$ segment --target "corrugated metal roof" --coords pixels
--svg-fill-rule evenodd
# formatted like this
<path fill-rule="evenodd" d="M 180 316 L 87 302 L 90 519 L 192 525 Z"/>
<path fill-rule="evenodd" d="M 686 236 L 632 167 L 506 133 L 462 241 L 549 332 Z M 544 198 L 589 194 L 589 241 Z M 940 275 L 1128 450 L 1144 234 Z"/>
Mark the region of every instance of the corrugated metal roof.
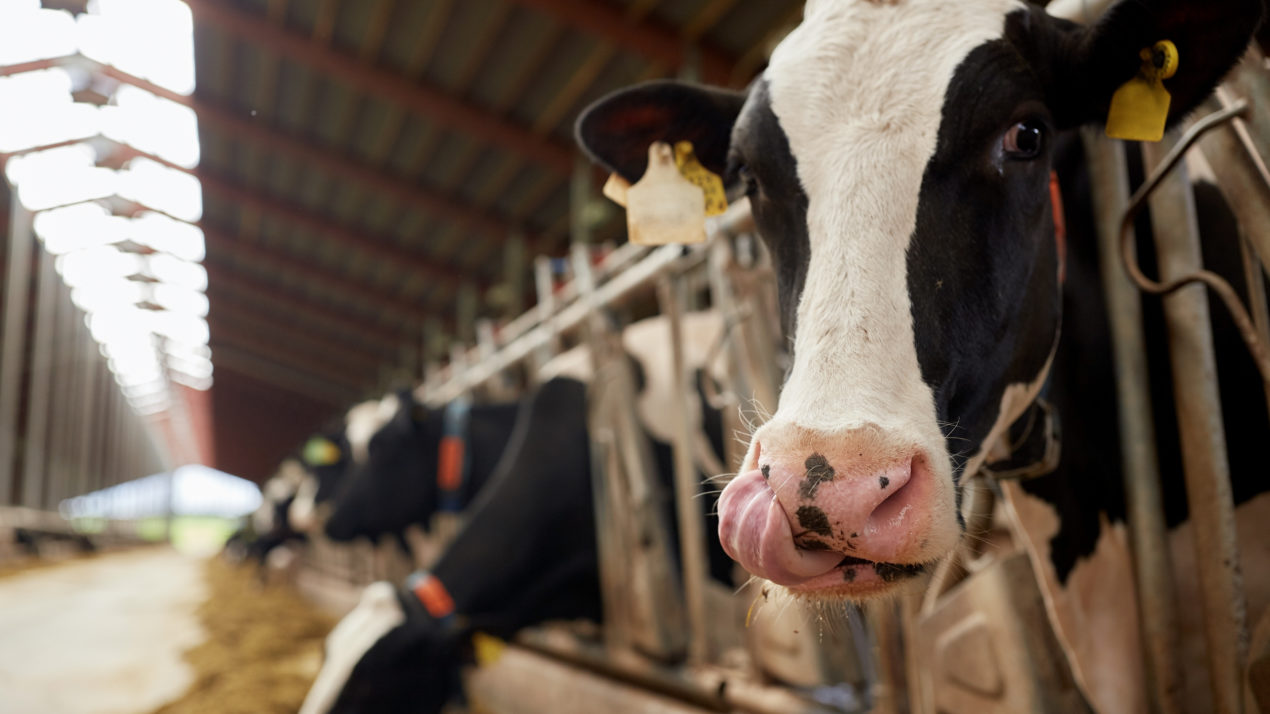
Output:
<path fill-rule="evenodd" d="M 778 0 L 188 0 L 194 12 L 202 160 L 213 357 L 217 369 L 213 397 L 218 467 L 259 478 L 309 432 L 359 398 L 383 388 L 389 374 L 418 370 L 425 320 L 453 323 L 459 289 L 469 283 L 483 293 L 505 276 L 500 246 L 514 232 L 526 235 L 532 252 L 562 252 L 566 244 L 570 176 L 577 156 L 571 140 L 571 125 L 581 107 L 610 90 L 642 80 L 678 74 L 684 57 L 696 55 L 704 78 L 740 86 L 760 67 L 770 42 L 801 15 L 801 1 Z M 596 233 L 602 239 L 621 240 L 621 217 L 614 211 Z"/>

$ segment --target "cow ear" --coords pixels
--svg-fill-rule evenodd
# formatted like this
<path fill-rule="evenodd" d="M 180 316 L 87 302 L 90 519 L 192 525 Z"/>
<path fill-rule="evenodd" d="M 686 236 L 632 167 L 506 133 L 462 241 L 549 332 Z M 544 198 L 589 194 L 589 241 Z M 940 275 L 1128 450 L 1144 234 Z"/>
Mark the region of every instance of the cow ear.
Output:
<path fill-rule="evenodd" d="M 1069 61 L 1060 73 L 1061 90 L 1050 105 L 1056 107 L 1060 123 L 1068 125 L 1105 120 L 1112 97 L 1118 88 L 1137 75 L 1143 62 L 1138 53 L 1162 40 L 1169 40 L 1176 46 L 1179 60 L 1176 73 L 1162 83 L 1171 95 L 1167 123 L 1170 127 L 1200 104 L 1244 53 L 1262 17 L 1262 0 L 1119 0 L 1092 26 L 1071 35 L 1065 43 Z"/>
<path fill-rule="evenodd" d="M 717 174 L 724 174 L 732 127 L 745 99 L 745 93 L 671 81 L 653 81 L 617 91 L 597 101 L 581 113 L 575 127 L 576 140 L 592 160 L 633 183 L 643 175 L 647 166 L 649 145 L 657 141 L 669 142 L 691 141 L 696 156 L 706 168 Z"/>

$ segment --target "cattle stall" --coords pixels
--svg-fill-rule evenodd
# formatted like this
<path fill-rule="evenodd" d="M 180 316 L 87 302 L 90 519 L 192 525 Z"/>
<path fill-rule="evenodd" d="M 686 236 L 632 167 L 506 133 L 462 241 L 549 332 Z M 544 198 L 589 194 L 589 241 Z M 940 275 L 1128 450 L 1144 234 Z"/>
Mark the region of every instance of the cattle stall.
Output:
<path fill-rule="evenodd" d="M 1270 413 L 1270 32 L 1223 16 L 1270 14 L 1265 0 L 966 0 L 464 0 L 19 0 L 0 6 L 0 28 L 25 27 L 0 48 L 0 107 L 0 153 L 5 233 L 0 311 L 0 574 L 173 532 L 179 466 L 212 464 L 257 483 L 260 498 L 204 574 L 172 551 L 137 550 L 133 580 L 182 602 L 169 648 L 209 661 L 174 712 L 213 701 L 226 711 L 665 712 L 817 713 L 1270 712 L 1270 500 L 1259 455 Z M 53 602 L 89 602 L 55 576 L 8 589 Z M 1124 53 L 1138 52 L 1139 76 L 1104 88 Z M 204 623 L 220 620 L 219 638 L 195 648 L 198 597 Z M 108 582 L 111 563 L 93 559 L 82 577 Z M 127 485 L 144 477 L 167 486 L 138 497 Z M 21 658 L 0 646 L 0 684 Z M 104 50 L 103 31 L 146 51 Z M 302 646 L 273 649 L 271 623 Z M 112 581 L 107 602 L 143 602 Z M 1229 36 L 1253 42 L 1223 65 Z M 152 517 L 102 518 L 119 504 Z M 1151 132 L 1123 117 L 1149 112 Z"/>

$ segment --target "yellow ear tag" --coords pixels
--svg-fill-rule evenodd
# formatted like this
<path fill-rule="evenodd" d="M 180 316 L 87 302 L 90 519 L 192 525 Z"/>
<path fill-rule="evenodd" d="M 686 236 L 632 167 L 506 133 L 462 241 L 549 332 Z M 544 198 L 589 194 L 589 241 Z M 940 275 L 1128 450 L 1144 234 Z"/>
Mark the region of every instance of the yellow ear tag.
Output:
<path fill-rule="evenodd" d="M 336 463 L 340 457 L 340 449 L 333 443 L 323 437 L 312 437 L 305 445 L 303 452 L 303 460 L 311 466 L 324 466 Z"/>
<path fill-rule="evenodd" d="M 475 661 L 480 666 L 487 666 L 496 662 L 502 656 L 507 644 L 499 638 L 477 631 L 472 636 L 472 641 Z"/>
<path fill-rule="evenodd" d="M 1171 96 L 1163 84 L 1163 80 L 1173 76 L 1179 65 L 1179 55 L 1176 47 L 1171 41 L 1161 40 L 1151 47 L 1141 50 L 1142 65 L 1138 75 L 1121 86 L 1113 95 L 1106 123 L 1106 135 L 1112 138 L 1154 142 L 1162 139 L 1167 118 Z"/>
<path fill-rule="evenodd" d="M 702 189 L 706 202 L 706 216 L 713 216 L 721 214 L 727 209 L 727 201 L 722 180 L 719 176 L 705 168 L 699 161 L 695 155 L 692 143 L 688 141 L 680 141 L 675 144 L 675 163 L 680 173 L 688 180 Z"/>
<path fill-rule="evenodd" d="M 627 194 L 631 184 L 617 173 L 611 173 L 602 190 L 603 195 L 624 208 L 627 206 Z"/>
<path fill-rule="evenodd" d="M 685 244 L 703 242 L 705 238 L 706 201 L 704 190 L 686 178 L 676 169 L 675 152 L 668 143 L 656 142 L 650 145 L 648 167 L 644 175 L 627 190 L 626 202 L 629 241 L 639 245 Z"/>

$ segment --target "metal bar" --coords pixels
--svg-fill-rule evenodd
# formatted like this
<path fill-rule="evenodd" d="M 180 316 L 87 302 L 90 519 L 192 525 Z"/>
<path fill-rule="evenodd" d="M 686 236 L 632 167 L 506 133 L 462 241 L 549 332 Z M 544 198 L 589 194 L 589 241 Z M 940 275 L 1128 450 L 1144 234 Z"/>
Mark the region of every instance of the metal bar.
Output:
<path fill-rule="evenodd" d="M 1270 189 L 1244 143 L 1232 128 L 1224 127 L 1204 135 L 1198 144 L 1213 172 L 1218 186 L 1227 198 L 1229 206 L 1254 247 L 1264 269 L 1270 273 Z M 1228 108 L 1233 103 L 1210 99 L 1209 107 Z"/>
<path fill-rule="evenodd" d="M 671 335 L 671 364 L 673 368 L 673 385 L 677 402 L 674 409 L 675 427 L 673 445 L 674 481 L 683 587 L 690 634 L 688 645 L 688 663 L 705 663 L 712 657 L 706 598 L 708 572 L 705 529 L 700 508 L 699 481 L 692 453 L 692 433 L 696 426 L 688 422 L 688 415 L 697 411 L 692 409 L 687 400 L 696 398 L 696 389 L 689 389 L 687 368 L 685 364 L 682 325 L 682 316 L 686 295 L 682 279 L 665 276 L 658 282 L 657 291 L 662 314 L 668 318 Z"/>
<path fill-rule="evenodd" d="M 1111 331 L 1116 380 L 1119 433 L 1136 582 L 1140 607 L 1140 620 L 1149 690 L 1154 709 L 1165 714 L 1180 712 L 1183 682 L 1176 656 L 1178 649 L 1175 604 L 1162 501 L 1143 328 L 1141 297 L 1120 268 L 1119 226 L 1121 217 L 1129 199 L 1129 183 L 1123 143 L 1102 137 L 1100 129 L 1087 129 L 1082 136 L 1092 184 L 1091 193 L 1098 235 L 1102 284 Z"/>
<path fill-rule="evenodd" d="M 33 342 L 31 351 L 30 382 L 28 402 L 28 413 L 23 470 L 23 506 L 38 508 L 45 506 L 47 448 L 50 405 L 52 393 L 52 360 L 56 323 L 56 311 L 60 279 L 54 268 L 54 257 L 41 247 L 39 251 L 38 281 Z"/>
<path fill-rule="evenodd" d="M 98 378 L 97 367 L 98 349 L 95 340 L 81 321 L 81 343 L 79 368 L 83 375 L 80 389 L 76 397 L 76 406 L 78 413 L 77 430 L 73 436 L 75 443 L 77 492 L 81 494 L 93 491 L 91 441 L 92 423 Z"/>
<path fill-rule="evenodd" d="M 1242 260 L 1245 270 L 1245 282 L 1247 289 L 1251 316 L 1258 336 L 1263 344 L 1270 344 L 1270 305 L 1267 301 L 1263 271 L 1260 263 L 1249 241 L 1241 235 L 1240 243 Z M 1267 402 L 1267 410 L 1270 411 L 1270 382 L 1262 382 Z"/>
<path fill-rule="evenodd" d="M 1216 360 L 1212 343 L 1207 294 L 1201 286 L 1192 284 L 1163 297 L 1169 336 L 1182 455 L 1199 571 L 1214 710 L 1236 714 L 1242 711 L 1242 666 L 1245 653 L 1245 609 L 1226 446 L 1216 376 Z M 1184 167 L 1180 166 L 1161 183 L 1151 198 L 1152 219 L 1162 278 L 1167 280 L 1202 269 L 1194 200 Z M 1168 135 L 1160 145 L 1143 145 L 1144 159 L 1149 169 L 1160 163 L 1177 138 Z"/>
<path fill-rule="evenodd" d="M 20 405 L 27 325 L 31 259 L 34 240 L 31 228 L 31 214 L 19 201 L 17 188 L 9 183 L 11 201 L 7 256 L 7 273 L 5 286 L 3 327 L 0 336 L 0 503 L 8 503 L 12 498 L 15 485 L 15 462 L 18 412 Z"/>
<path fill-rule="evenodd" d="M 73 396 L 76 326 L 79 314 L 71 301 L 68 288 L 60 286 L 57 296 L 55 346 L 51 365 L 54 373 L 53 386 L 51 398 L 53 411 L 48 430 L 46 445 L 48 457 L 48 487 L 50 500 L 57 503 L 75 494 L 69 476 L 70 462 L 65 440 Z"/>

